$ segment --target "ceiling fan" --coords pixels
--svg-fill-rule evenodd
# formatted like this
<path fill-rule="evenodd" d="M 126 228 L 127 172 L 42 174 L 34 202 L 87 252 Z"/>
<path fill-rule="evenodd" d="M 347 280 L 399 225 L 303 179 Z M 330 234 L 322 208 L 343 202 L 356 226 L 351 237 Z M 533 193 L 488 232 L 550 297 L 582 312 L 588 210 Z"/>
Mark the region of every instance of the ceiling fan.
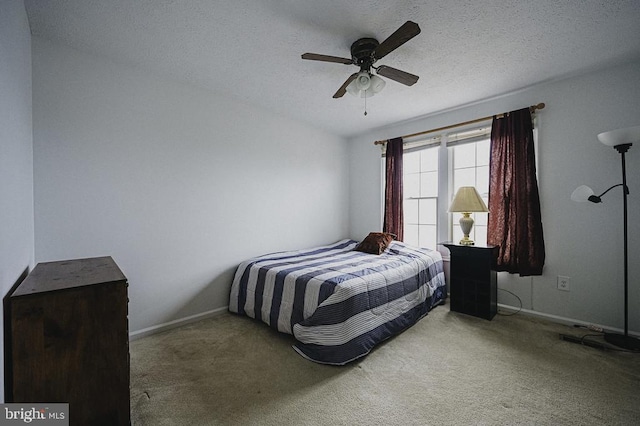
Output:
<path fill-rule="evenodd" d="M 375 38 L 360 38 L 351 45 L 351 59 L 347 58 L 311 53 L 304 53 L 301 59 L 340 63 L 348 65 L 355 65 L 360 67 L 360 71 L 353 74 L 348 78 L 333 96 L 333 98 L 341 98 L 347 91 L 355 95 L 359 94 L 363 97 L 370 97 L 381 90 L 385 84 L 384 80 L 371 73 L 372 68 L 380 75 L 408 86 L 415 84 L 418 80 L 418 76 L 384 65 L 373 67 L 374 63 L 399 47 L 420 33 L 420 28 L 415 22 L 407 21 L 391 35 L 380 44 Z"/>

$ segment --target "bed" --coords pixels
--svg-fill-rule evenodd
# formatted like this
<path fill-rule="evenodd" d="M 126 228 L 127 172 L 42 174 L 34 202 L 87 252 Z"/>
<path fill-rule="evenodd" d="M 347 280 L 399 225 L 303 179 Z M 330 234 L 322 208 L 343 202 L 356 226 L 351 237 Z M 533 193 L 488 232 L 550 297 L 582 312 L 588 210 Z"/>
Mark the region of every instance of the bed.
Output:
<path fill-rule="evenodd" d="M 267 254 L 241 263 L 236 270 L 230 293 L 229 311 L 262 321 L 280 332 L 292 334 L 297 341 L 293 348 L 305 358 L 322 364 L 343 365 L 368 354 L 375 345 L 405 330 L 423 317 L 435 306 L 446 301 L 446 288 L 441 254 L 434 250 L 413 247 L 398 241 L 391 241 L 379 255 L 358 251 L 361 247 L 357 241 L 346 239 L 329 245 L 303 250 Z"/>

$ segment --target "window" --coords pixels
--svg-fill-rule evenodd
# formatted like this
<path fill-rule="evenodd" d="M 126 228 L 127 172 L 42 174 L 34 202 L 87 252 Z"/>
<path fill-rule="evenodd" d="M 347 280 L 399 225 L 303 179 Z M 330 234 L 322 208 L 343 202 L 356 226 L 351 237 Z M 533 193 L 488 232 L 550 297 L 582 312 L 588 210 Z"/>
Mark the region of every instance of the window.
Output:
<path fill-rule="evenodd" d="M 422 247 L 435 247 L 437 243 L 438 181 L 438 156 L 439 146 L 434 146 L 403 154 L 403 192 L 405 197 L 403 206 L 405 218 L 404 241 L 411 245 Z"/>
<path fill-rule="evenodd" d="M 477 189 L 484 201 L 488 205 L 490 142 L 490 126 L 485 126 L 457 132 L 437 135 L 428 139 L 405 141 L 403 160 L 404 224 L 404 240 L 407 244 L 435 249 L 439 241 L 459 241 L 463 236 L 459 225 L 460 213 L 450 214 L 448 208 L 458 188 L 462 186 L 473 186 Z M 488 213 L 472 213 L 475 222 L 470 238 L 478 244 L 486 244 Z"/>
<path fill-rule="evenodd" d="M 490 139 L 488 137 L 478 141 L 458 145 L 448 148 L 450 157 L 452 160 L 452 184 L 451 201 L 459 188 L 463 186 L 474 186 L 484 201 L 488 206 L 489 177 Z M 487 238 L 488 213 L 471 213 L 474 220 L 474 225 L 469 237 L 478 244 L 486 244 Z M 463 214 L 454 212 L 451 219 L 452 225 L 452 241 L 456 242 L 462 239 L 463 235 L 458 223 Z"/>

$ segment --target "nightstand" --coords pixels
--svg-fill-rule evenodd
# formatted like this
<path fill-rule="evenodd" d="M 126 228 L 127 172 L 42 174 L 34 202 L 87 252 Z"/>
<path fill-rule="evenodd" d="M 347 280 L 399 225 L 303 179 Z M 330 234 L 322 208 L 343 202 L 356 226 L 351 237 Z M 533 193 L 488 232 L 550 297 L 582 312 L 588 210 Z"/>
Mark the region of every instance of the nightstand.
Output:
<path fill-rule="evenodd" d="M 497 314 L 497 274 L 494 268 L 498 246 L 472 245 L 468 246 L 456 244 L 452 242 L 441 243 L 450 250 L 450 310 L 490 320 Z"/>

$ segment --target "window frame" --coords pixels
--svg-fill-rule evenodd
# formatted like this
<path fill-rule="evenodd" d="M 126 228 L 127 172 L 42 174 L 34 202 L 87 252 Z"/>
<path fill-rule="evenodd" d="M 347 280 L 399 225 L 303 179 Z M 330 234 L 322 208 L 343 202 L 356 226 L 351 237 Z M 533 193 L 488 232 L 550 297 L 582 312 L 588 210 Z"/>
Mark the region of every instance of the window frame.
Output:
<path fill-rule="evenodd" d="M 474 143 L 483 140 L 490 139 L 491 127 L 491 119 L 481 123 L 476 123 L 472 126 L 462 126 L 450 129 L 436 134 L 432 134 L 427 137 L 423 135 L 417 139 L 409 138 L 403 141 L 403 148 L 404 154 L 410 153 L 438 146 L 438 180 L 437 197 L 426 197 L 436 199 L 436 246 L 443 241 L 451 241 L 454 233 L 453 228 L 456 221 L 452 218 L 455 216 L 447 211 L 454 195 L 453 172 L 453 155 L 450 155 L 450 148 L 459 145 Z M 383 144 L 381 160 L 382 189 L 381 217 L 384 217 L 384 188 L 386 184 L 385 167 L 386 156 Z M 438 247 L 427 247 L 435 250 Z M 422 200 L 424 197 L 417 197 Z M 404 196 L 404 200 L 409 198 Z"/>

